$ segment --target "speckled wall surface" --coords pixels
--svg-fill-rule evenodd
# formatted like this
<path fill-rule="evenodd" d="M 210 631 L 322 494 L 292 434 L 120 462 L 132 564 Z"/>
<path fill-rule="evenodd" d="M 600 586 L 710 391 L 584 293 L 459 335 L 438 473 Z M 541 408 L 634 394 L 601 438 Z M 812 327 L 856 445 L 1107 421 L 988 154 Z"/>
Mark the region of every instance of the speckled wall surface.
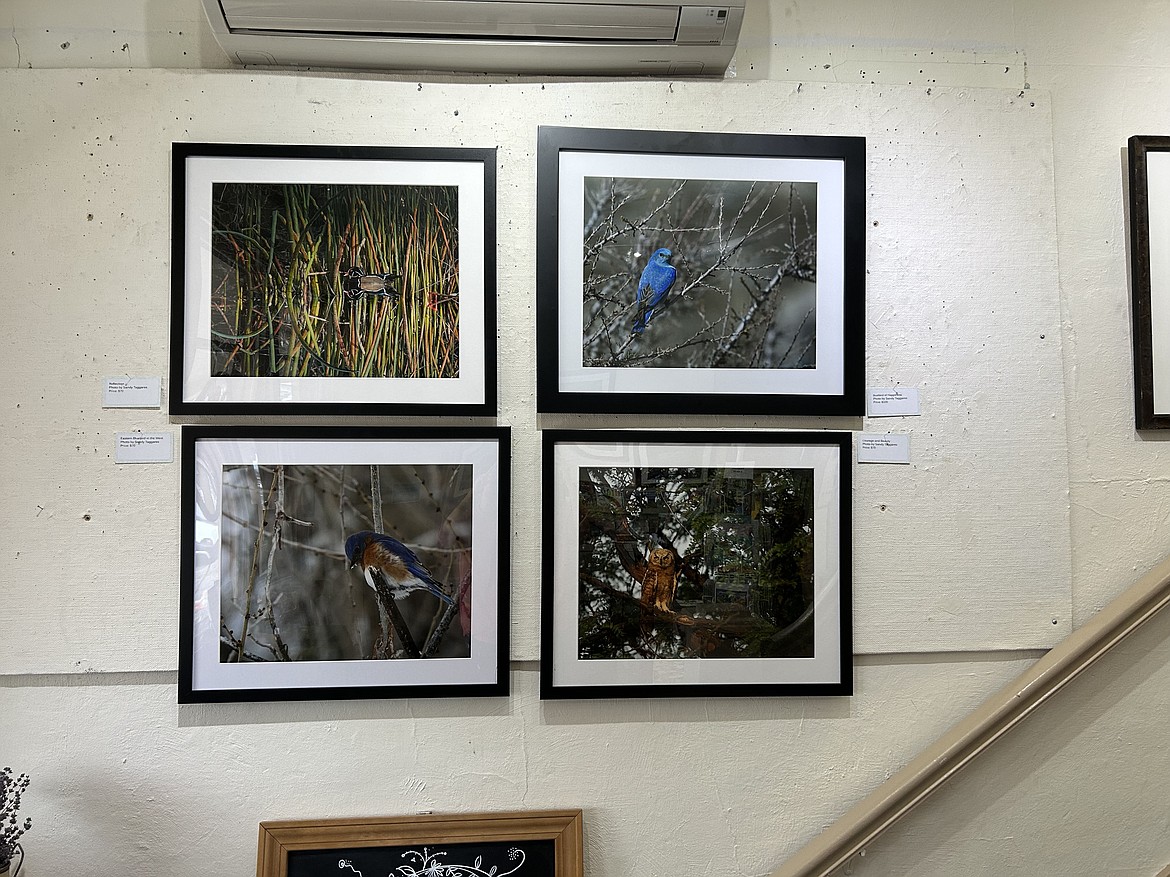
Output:
<path fill-rule="evenodd" d="M 11 277 L 9 317 L 37 330 L 18 334 L 4 355 L 17 379 L 1 390 L 14 443 L 52 456 L 54 466 L 32 465 L 18 453 L 7 458 L 8 482 L 26 506 L 11 519 L 19 553 L 4 559 L 0 575 L 17 581 L 52 563 L 53 544 L 40 538 L 46 531 L 86 545 L 95 562 L 69 592 L 46 588 L 28 610 L 47 621 L 78 612 L 152 632 L 123 642 L 102 625 L 80 625 L 58 649 L 29 649 L 23 636 L 42 641 L 36 625 L 19 627 L 11 641 L 13 670 L 27 672 L 173 668 L 177 466 L 119 468 L 111 462 L 113 432 L 169 427 L 165 413 L 100 409 L 99 389 L 106 374 L 163 374 L 167 366 L 170 140 L 499 146 L 498 200 L 499 422 L 513 426 L 513 451 L 518 461 L 538 458 L 538 425 L 820 427 L 910 433 L 911 466 L 859 466 L 854 489 L 856 648 L 865 653 L 1030 648 L 1048 646 L 1070 628 L 1070 592 L 1066 449 L 1048 102 L 1040 93 L 1021 98 L 998 90 L 748 83 L 437 84 L 236 72 L 8 71 L 11 87 L 29 95 L 0 134 L 0 170 L 9 182 L 7 215 L 21 218 L 0 258 L 0 271 Z M 642 107 L 636 123 L 646 128 L 864 135 L 867 139 L 867 384 L 920 388 L 922 417 L 883 419 L 592 417 L 536 416 L 534 401 L 535 134 L 538 124 L 627 127 L 630 106 Z M 537 659 L 539 519 L 519 513 L 513 518 L 513 657 Z M 539 509 L 539 479 L 523 465 L 513 477 L 515 509 Z"/>

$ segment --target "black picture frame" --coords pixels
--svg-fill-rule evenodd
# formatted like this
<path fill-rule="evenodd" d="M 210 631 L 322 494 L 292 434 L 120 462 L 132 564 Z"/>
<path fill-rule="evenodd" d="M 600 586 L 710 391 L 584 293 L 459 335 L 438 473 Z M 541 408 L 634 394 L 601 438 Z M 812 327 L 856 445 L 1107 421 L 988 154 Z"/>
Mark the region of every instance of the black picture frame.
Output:
<path fill-rule="evenodd" d="M 540 692 L 542 698 L 701 697 L 852 694 L 851 435 L 831 432 L 582 430 L 543 431 L 543 529 Z"/>
<path fill-rule="evenodd" d="M 1132 338 L 1134 367 L 1135 421 L 1137 430 L 1170 429 L 1170 346 L 1163 340 L 1170 337 L 1170 160 L 1170 136 L 1138 136 L 1128 140 L 1129 202 L 1129 225 Z"/>
<path fill-rule="evenodd" d="M 173 416 L 234 414 L 491 415 L 496 414 L 496 149 L 280 145 L 174 142 L 172 146 L 172 267 L 169 413 Z"/>
<path fill-rule="evenodd" d="M 418 428 L 187 426 L 182 428 L 182 487 L 178 701 L 184 703 L 507 695 L 509 687 L 510 430 L 504 427 Z M 392 596 L 399 576 L 415 587 Z M 385 573 L 367 570 L 376 558 Z"/>
<path fill-rule="evenodd" d="M 865 207 L 865 141 L 864 137 L 650 131 L 539 126 L 537 153 L 537 405 L 540 412 L 619 413 L 860 415 L 864 414 Z M 676 272 L 658 308 L 640 306 L 639 276 L 660 248 Z M 646 304 L 656 295 L 648 286 Z"/>

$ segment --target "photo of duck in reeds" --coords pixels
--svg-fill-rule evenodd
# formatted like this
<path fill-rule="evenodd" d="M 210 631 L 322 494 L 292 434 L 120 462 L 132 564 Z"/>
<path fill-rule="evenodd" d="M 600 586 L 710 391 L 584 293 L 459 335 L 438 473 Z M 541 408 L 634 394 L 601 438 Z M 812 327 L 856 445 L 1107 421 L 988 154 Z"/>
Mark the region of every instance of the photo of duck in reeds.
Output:
<path fill-rule="evenodd" d="M 214 183 L 212 189 L 211 374 L 217 377 L 371 377 L 450 378 L 459 377 L 458 187 L 450 186 L 324 184 Z"/>

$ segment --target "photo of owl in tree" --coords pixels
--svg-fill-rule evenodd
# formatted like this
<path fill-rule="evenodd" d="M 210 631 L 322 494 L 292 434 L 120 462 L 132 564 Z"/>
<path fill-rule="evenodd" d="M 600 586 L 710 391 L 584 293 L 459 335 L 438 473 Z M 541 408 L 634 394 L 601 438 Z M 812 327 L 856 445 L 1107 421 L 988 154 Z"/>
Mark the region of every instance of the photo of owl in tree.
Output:
<path fill-rule="evenodd" d="M 580 659 L 647 658 L 764 658 L 813 656 L 813 469 L 788 468 L 583 467 L 579 479 L 579 580 L 578 651 Z"/>
<path fill-rule="evenodd" d="M 677 591 L 678 577 L 678 562 L 673 549 L 658 546 L 650 551 L 645 572 L 641 581 L 642 585 L 640 599 L 644 606 L 662 611 L 670 611 L 670 605 L 674 602 Z"/>

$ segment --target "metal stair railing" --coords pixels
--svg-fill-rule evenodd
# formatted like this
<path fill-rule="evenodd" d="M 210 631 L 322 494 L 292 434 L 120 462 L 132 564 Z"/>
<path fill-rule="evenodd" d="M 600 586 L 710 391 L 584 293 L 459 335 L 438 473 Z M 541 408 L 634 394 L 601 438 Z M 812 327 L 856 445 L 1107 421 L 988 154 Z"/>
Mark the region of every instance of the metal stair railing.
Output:
<path fill-rule="evenodd" d="M 1086 621 L 1017 678 L 995 694 L 819 834 L 769 876 L 774 877 L 828 877 L 929 796 L 976 757 L 1124 639 L 1170 603 L 1170 557 L 1166 558 L 1128 589 Z M 1169 866 L 1156 877 L 1170 877 Z"/>

